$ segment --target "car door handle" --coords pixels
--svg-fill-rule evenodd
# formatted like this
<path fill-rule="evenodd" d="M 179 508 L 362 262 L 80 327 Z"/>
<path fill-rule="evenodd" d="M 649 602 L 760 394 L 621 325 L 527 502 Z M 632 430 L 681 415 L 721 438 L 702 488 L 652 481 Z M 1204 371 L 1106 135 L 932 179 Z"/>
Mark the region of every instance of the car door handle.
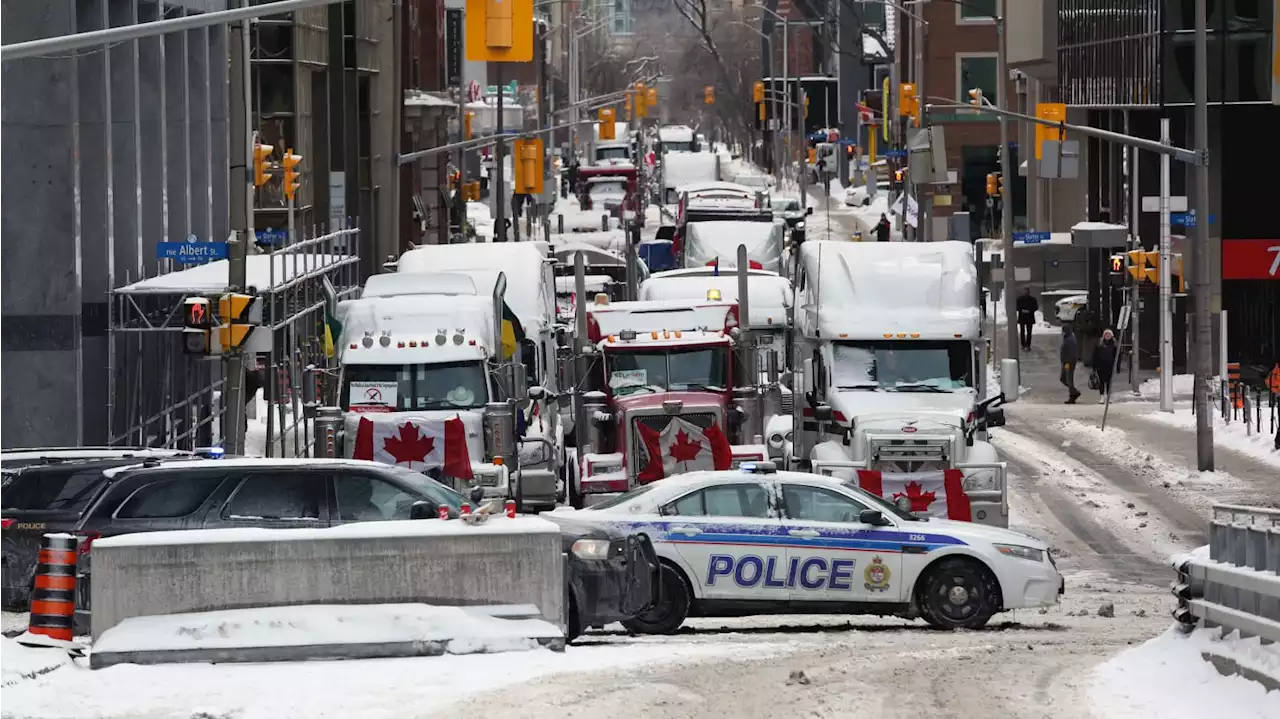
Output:
<path fill-rule="evenodd" d="M 820 536 L 820 531 L 809 529 L 793 529 L 788 532 L 790 536 L 809 538 L 814 538 Z"/>
<path fill-rule="evenodd" d="M 670 533 L 688 536 L 695 536 L 700 534 L 700 530 L 694 527 L 674 527 L 669 530 Z"/>

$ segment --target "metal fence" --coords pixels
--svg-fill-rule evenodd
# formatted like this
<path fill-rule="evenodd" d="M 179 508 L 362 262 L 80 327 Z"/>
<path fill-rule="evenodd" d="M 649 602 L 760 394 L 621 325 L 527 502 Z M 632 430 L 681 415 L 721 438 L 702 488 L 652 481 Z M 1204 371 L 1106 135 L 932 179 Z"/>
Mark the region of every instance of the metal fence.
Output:
<path fill-rule="evenodd" d="M 1218 395 L 1215 399 L 1225 423 L 1243 422 L 1249 435 L 1257 434 L 1276 435 L 1280 427 L 1280 396 L 1266 387 L 1251 386 L 1231 380 L 1221 380 Z"/>
<path fill-rule="evenodd" d="M 1242 637 L 1256 636 L 1271 642 L 1280 641 L 1280 570 L 1280 509 L 1274 509 L 1228 505 L 1215 505 L 1212 510 L 1208 559 L 1190 558 L 1179 560 L 1175 566 L 1178 576 L 1172 591 L 1178 602 L 1173 616 L 1188 631 L 1200 622 L 1207 627 L 1217 626 L 1239 631 Z"/>

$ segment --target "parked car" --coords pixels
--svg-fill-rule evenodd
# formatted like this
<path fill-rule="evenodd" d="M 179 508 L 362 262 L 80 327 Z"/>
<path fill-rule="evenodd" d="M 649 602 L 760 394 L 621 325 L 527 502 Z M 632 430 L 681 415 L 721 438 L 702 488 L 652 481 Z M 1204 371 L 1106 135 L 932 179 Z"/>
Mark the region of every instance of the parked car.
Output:
<path fill-rule="evenodd" d="M 98 537 L 140 532 L 235 527 L 284 528 L 323 528 L 352 522 L 402 520 L 438 521 L 438 507 L 445 505 L 451 518 L 458 518 L 464 498 L 455 491 L 421 473 L 381 463 L 339 459 L 302 459 L 292 460 L 239 458 L 217 461 L 145 462 L 106 471 L 110 482 L 85 513 L 73 531 L 86 537 L 80 561 L 80 586 L 87 587 L 91 579 L 91 542 Z M 643 534 L 559 522 L 565 549 L 568 601 L 566 623 L 570 639 L 586 628 L 629 619 L 648 610 L 657 601 L 659 564 L 654 548 Z"/>
<path fill-rule="evenodd" d="M 786 222 L 788 229 L 793 229 L 800 223 L 804 221 L 805 217 L 813 213 L 812 206 L 806 208 L 802 207 L 799 199 L 795 197 L 773 196 L 771 200 L 771 206 L 775 217 L 781 218 Z"/>
<path fill-rule="evenodd" d="M 1079 311 L 1083 309 L 1087 306 L 1088 299 L 1087 295 L 1082 294 L 1065 297 L 1055 302 L 1056 315 L 1060 323 L 1068 323 L 1074 321 Z"/>
<path fill-rule="evenodd" d="M 866 206 L 870 204 L 872 198 L 882 193 L 887 196 L 891 190 L 890 183 L 886 182 L 877 182 L 874 187 L 874 191 L 866 185 L 856 185 L 848 187 L 845 191 L 844 204 L 847 206 Z"/>
<path fill-rule="evenodd" d="M 29 466 L 49 464 L 65 461 L 122 458 L 134 458 L 135 463 L 145 458 L 190 457 L 197 456 L 194 452 L 182 450 L 147 448 L 141 447 L 49 447 L 12 449 L 0 451 L 0 470 L 8 472 Z"/>

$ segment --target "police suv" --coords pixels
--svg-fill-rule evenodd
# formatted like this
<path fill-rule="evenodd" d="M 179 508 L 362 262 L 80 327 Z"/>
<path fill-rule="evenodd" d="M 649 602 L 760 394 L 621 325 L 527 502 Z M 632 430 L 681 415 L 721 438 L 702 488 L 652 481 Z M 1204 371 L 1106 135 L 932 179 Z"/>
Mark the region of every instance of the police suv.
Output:
<path fill-rule="evenodd" d="M 1014 531 L 971 523 L 917 517 L 882 499 L 833 477 L 778 471 L 770 462 L 746 463 L 736 470 L 696 472 L 663 479 L 574 514 L 574 520 L 646 533 L 656 547 L 661 561 L 662 600 L 651 611 L 625 623 L 633 632 L 662 634 L 675 632 L 688 616 L 743 616 L 776 613 L 837 613 L 920 617 L 939 628 L 981 628 L 998 611 L 1055 605 L 1065 586 L 1045 543 Z"/>

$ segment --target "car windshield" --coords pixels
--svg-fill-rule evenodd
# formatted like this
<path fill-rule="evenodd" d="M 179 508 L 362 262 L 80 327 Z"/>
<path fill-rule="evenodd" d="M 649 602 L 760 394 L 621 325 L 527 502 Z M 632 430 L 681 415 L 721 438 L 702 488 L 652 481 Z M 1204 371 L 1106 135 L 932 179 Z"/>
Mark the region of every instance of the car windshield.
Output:
<path fill-rule="evenodd" d="M 842 481 L 844 487 L 854 492 L 860 498 L 872 504 L 883 513 L 889 514 L 903 520 L 910 521 L 927 521 L 927 518 L 923 518 L 902 510 L 891 502 L 877 495 L 870 493 L 863 489 L 854 481 Z"/>
<path fill-rule="evenodd" d="M 102 467 L 86 468 L 78 470 L 73 467 L 33 468 L 14 474 L 6 480 L 1 504 L 5 510 L 36 510 L 82 512 L 98 494 L 106 482 Z"/>
<path fill-rule="evenodd" d="M 727 347 L 718 347 L 687 349 L 673 349 L 657 348 L 647 351 L 617 351 L 607 354 L 610 389 L 618 396 L 659 392 L 701 390 L 719 392 L 727 390 L 728 362 Z"/>
<path fill-rule="evenodd" d="M 483 407 L 488 400 L 485 368 L 480 360 L 450 363 L 391 365 L 347 365 L 344 370 L 344 391 L 341 398 L 343 410 L 372 411 L 450 410 Z"/>
<path fill-rule="evenodd" d="M 860 390 L 878 390 L 902 392 L 949 392 L 973 388 L 971 351 L 968 342 L 958 341 L 887 341 L 843 343 L 834 346 L 832 375 L 837 389 Z"/>
<path fill-rule="evenodd" d="M 390 467 L 386 471 L 416 490 L 427 500 L 435 505 L 444 504 L 452 509 L 460 511 L 461 505 L 465 500 L 461 495 L 439 482 L 419 472 L 403 467 Z"/>
<path fill-rule="evenodd" d="M 771 203 L 772 209 L 776 212 L 797 212 L 801 210 L 799 200 L 790 199 L 774 199 Z"/>
<path fill-rule="evenodd" d="M 629 502 L 660 485 L 657 483 L 642 485 L 630 491 L 599 503 L 590 506 L 583 511 L 596 511 L 609 509 Z"/>

